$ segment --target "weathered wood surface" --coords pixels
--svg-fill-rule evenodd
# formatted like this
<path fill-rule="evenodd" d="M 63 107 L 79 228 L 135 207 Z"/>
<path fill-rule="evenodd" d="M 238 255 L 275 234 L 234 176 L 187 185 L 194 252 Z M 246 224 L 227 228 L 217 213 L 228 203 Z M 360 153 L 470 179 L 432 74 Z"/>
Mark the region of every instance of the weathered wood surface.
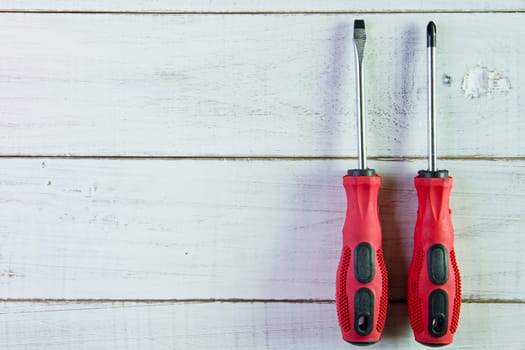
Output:
<path fill-rule="evenodd" d="M 0 262 L 0 295 L 6 298 L 112 299 L 230 298 L 259 299 L 333 299 L 335 272 L 341 246 L 341 231 L 346 203 L 341 183 L 344 172 L 355 164 L 353 160 L 273 161 L 214 160 L 1 159 L 0 164 L 0 211 L 3 217 L 0 232 L 2 255 Z M 456 233 L 456 249 L 463 274 L 464 298 L 470 300 L 523 300 L 525 261 L 523 253 L 523 203 L 525 196 L 524 161 L 468 161 L 441 162 L 455 178 L 451 204 Z M 386 259 L 390 275 L 392 299 L 404 299 L 417 199 L 411 178 L 426 162 L 418 161 L 375 161 L 371 163 L 385 178 L 379 197 Z"/>
<path fill-rule="evenodd" d="M 0 349 L 302 349 L 349 348 L 340 338 L 333 299 L 345 203 L 340 177 L 356 160 L 334 158 L 355 156 L 354 77 L 351 31 L 354 18 L 366 19 L 368 35 L 366 50 L 370 156 L 384 159 L 370 162 L 384 176 L 380 204 L 392 300 L 404 300 L 416 205 L 412 177 L 424 165 L 426 104 L 424 27 L 430 18 L 438 24 L 438 78 L 447 75 L 451 83 L 438 83 L 439 152 L 454 177 L 452 202 L 457 254 L 462 272 L 465 303 L 454 349 L 525 349 L 522 336 L 525 287 L 524 228 L 525 170 L 523 102 L 525 76 L 524 1 L 489 2 L 448 0 L 435 3 L 416 1 L 235 1 L 132 1 L 0 0 L 0 214 L 0 299 Z M 391 303 L 383 340 L 372 348 L 399 349 L 421 348 L 412 338 L 404 303 Z M 192 303 L 162 302 L 158 299 L 192 299 Z M 218 304 L 202 299 L 243 300 Z M 295 299 L 294 303 L 281 303 L 275 299 Z M 123 300 L 114 304 L 97 299 Z"/>
<path fill-rule="evenodd" d="M 0 155 L 177 156 L 355 156 L 355 82 L 351 32 L 354 15 L 180 15 L 8 14 L 0 14 L 0 92 Z M 450 85 L 438 83 L 439 150 L 442 157 L 524 157 L 525 123 L 522 98 L 525 94 L 525 45 L 520 45 L 525 35 L 524 14 L 447 14 L 431 15 L 438 25 L 438 78 L 447 73 L 452 79 Z M 366 49 L 369 123 L 369 156 L 422 157 L 426 151 L 426 127 L 425 28 L 430 14 L 366 15 L 368 36 Z M 470 72 L 469 95 L 480 93 L 478 98 L 467 98 L 461 87 L 464 78 Z M 471 69 L 486 67 L 475 75 Z"/>
<path fill-rule="evenodd" d="M 174 303 L 93 303 L 89 304 L 61 303 L 9 303 L 0 306 L 0 348 L 13 350 L 92 349 L 100 350 L 141 349 L 297 349 L 349 349 L 350 345 L 341 340 L 335 314 L 335 304 L 242 303 Z M 524 305 L 499 304 L 463 304 L 462 319 L 453 345 L 453 349 L 494 349 L 495 344 L 502 349 L 515 350 L 524 350 L 522 337 Z M 422 349 L 421 345 L 414 341 L 408 323 L 407 306 L 403 303 L 390 304 L 388 317 L 382 340 L 369 349 Z"/>
<path fill-rule="evenodd" d="M 190 1 L 178 0 L 159 0 L 155 1 L 137 0 L 114 0 L 110 1 L 98 0 L 89 1 L 67 0 L 1 0 L 0 8 L 5 11 L 87 11 L 102 12 L 106 11 L 125 12 L 196 12 L 210 13 L 219 12 L 225 13 L 234 12 L 251 12 L 256 13 L 279 12 L 404 12 L 464 12 L 519 11 L 523 11 L 525 7 L 525 2 L 521 0 L 496 1 L 492 2 L 471 0 L 454 1 L 450 0 L 442 0 L 438 2 L 428 2 L 413 0 L 407 0 L 394 2 L 386 0 L 367 2 L 356 0 L 333 0 L 329 1 L 317 0 L 303 0 L 283 1 L 275 0 L 253 1 L 218 0 L 194 0 Z"/>

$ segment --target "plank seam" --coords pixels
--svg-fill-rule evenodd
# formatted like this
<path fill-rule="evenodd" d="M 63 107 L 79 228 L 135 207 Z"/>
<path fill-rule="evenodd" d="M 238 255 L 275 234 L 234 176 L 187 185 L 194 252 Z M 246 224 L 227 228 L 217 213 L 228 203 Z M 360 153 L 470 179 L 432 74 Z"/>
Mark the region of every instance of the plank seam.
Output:
<path fill-rule="evenodd" d="M 358 158 L 351 156 L 296 156 L 286 155 L 278 156 L 268 155 L 254 156 L 234 155 L 230 156 L 212 155 L 194 156 L 190 155 L 172 156 L 154 156 L 116 155 L 109 156 L 81 155 L 0 155 L 0 159 L 85 159 L 130 160 L 238 160 L 242 161 L 249 160 L 281 160 L 285 161 L 318 160 L 355 160 Z M 486 161 L 525 161 L 525 156 L 466 156 L 440 156 L 439 160 L 463 160 Z M 396 156 L 369 156 L 368 160 L 387 161 L 399 161 L 422 160 L 426 160 L 427 156 L 408 156 L 404 157 Z"/>
<path fill-rule="evenodd" d="M 72 299 L 50 298 L 1 298 L 0 303 L 72 303 L 79 304 L 102 303 L 153 303 L 157 304 L 162 303 L 195 303 L 199 304 L 214 303 L 276 303 L 299 304 L 335 304 L 335 300 L 331 299 L 255 299 L 233 298 L 228 298 L 218 299 L 214 298 L 204 299 Z M 525 304 L 525 300 L 513 299 L 463 299 L 461 303 L 470 304 Z M 406 303 L 406 299 L 395 299 L 389 300 L 389 304 Z"/>
<path fill-rule="evenodd" d="M 75 14 L 98 15 L 328 15 L 357 14 L 361 15 L 366 14 L 394 14 L 467 14 L 506 13 L 511 14 L 524 13 L 525 9 L 492 9 L 488 10 L 476 9 L 447 10 L 443 9 L 429 10 L 414 10 L 410 9 L 404 10 L 352 10 L 316 11 L 227 11 L 167 11 L 128 11 L 106 10 L 57 10 L 35 9 L 0 9 L 0 13 L 14 14 L 18 13 L 25 14 Z"/>

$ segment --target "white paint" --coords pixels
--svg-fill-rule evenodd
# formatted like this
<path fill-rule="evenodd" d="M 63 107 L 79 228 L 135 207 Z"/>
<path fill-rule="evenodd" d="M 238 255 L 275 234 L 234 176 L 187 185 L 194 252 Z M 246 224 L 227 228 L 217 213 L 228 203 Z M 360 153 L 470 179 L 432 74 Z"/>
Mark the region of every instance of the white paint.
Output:
<path fill-rule="evenodd" d="M 375 1 L 371 3 L 354 0 L 334 0 L 330 1 L 316 0 L 294 0 L 290 1 L 268 0 L 237 1 L 233 0 L 194 0 L 190 1 L 178 0 L 159 0 L 155 1 L 139 0 L 114 0 L 110 1 L 96 0 L 88 1 L 66 0 L 2 0 L 0 4 L 1 8 L 6 9 L 27 11 L 140 11 L 181 12 L 229 12 L 246 11 L 253 12 L 292 11 L 299 12 L 304 11 L 308 12 L 325 11 L 370 12 L 379 11 L 383 12 L 394 11 L 455 11 L 459 12 L 466 11 L 482 11 L 523 10 L 523 2 L 519 0 L 508 0 L 503 3 L 495 2 L 481 2 L 474 0 L 442 0 L 438 3 L 415 0 L 407 0 L 395 2 L 384 0 Z"/>
<path fill-rule="evenodd" d="M 5 298 L 130 299 L 211 298 L 276 299 L 334 299 L 335 273 L 341 247 L 341 231 L 346 206 L 341 176 L 354 164 L 353 160 L 290 161 L 131 160 L 1 159 L 0 164 L 0 211 L 2 218 L 0 229 L 0 294 Z M 523 199 L 525 195 L 524 161 L 472 161 L 441 161 L 455 178 L 451 205 L 456 233 L 457 254 L 463 276 L 465 299 L 523 299 L 525 260 L 522 250 L 524 237 Z M 410 162 L 369 162 L 385 178 L 380 193 L 380 209 L 384 232 L 384 251 L 390 275 L 391 299 L 404 299 L 416 212 L 416 197 L 412 177 L 426 164 L 424 160 Z"/>
<path fill-rule="evenodd" d="M 51 350 L 74 349 L 96 350 L 177 349 L 213 350 L 218 349 L 280 349 L 284 350 L 293 349 L 315 350 L 320 349 L 351 349 L 350 345 L 342 340 L 336 319 L 335 304 L 241 303 L 175 303 L 151 304 L 139 303 L 95 303 L 87 304 L 65 303 L 7 303 L 0 306 L 0 348 L 12 350 Z M 453 349 L 496 349 L 523 350 L 522 323 L 519 319 L 525 311 L 525 305 L 493 304 L 463 304 L 459 329 L 455 336 Z M 423 347 L 413 339 L 408 319 L 406 304 L 390 304 L 382 340 L 369 349 L 417 350 Z"/>
<path fill-rule="evenodd" d="M 0 14 L 0 155 L 33 155 L 145 156 L 138 160 L 0 159 L 0 293 L 3 298 L 60 298 L 167 299 L 171 298 L 332 299 L 345 202 L 340 177 L 354 160 L 282 161 L 151 160 L 150 156 L 355 156 L 353 73 L 350 29 L 357 12 L 419 11 L 413 14 L 358 14 L 368 22 L 367 60 L 370 156 L 424 156 L 425 101 L 424 28 L 430 16 L 439 25 L 438 73 L 450 75 L 453 85 L 478 61 L 503 70 L 470 73 L 465 88 L 471 96 L 512 89 L 494 99 L 464 99 L 464 90 L 438 84 L 439 153 L 458 160 L 441 162 L 455 175 L 452 205 L 457 251 L 467 300 L 454 346 L 463 349 L 522 349 L 522 304 L 476 304 L 479 300 L 510 299 L 523 303 L 525 260 L 523 254 L 524 161 L 474 161 L 461 158 L 481 157 L 524 157 L 522 107 L 525 47 L 518 44 L 523 36 L 523 0 L 496 2 L 460 1 L 422 2 L 417 0 L 364 2 L 352 0 L 256 1 L 142 1 L 5 0 L 0 2 L 1 11 L 252 12 L 256 15 Z M 1 349 L 300 349 L 349 348 L 339 337 L 334 304 L 238 303 L 28 303 L 5 301 L 0 305 Z M 415 213 L 415 195 L 411 179 L 424 160 L 395 162 L 370 162 L 385 177 L 380 198 L 385 253 L 390 274 L 391 298 L 404 298 Z M 372 348 L 415 349 L 404 305 L 391 304 L 383 341 Z M 262 12 L 346 12 L 339 14 L 258 14 Z"/>
<path fill-rule="evenodd" d="M 478 65 L 468 70 L 463 78 L 461 87 L 466 97 L 471 98 L 478 98 L 485 95 L 506 94 L 512 89 L 509 77 L 504 75 L 502 71 Z"/>
<path fill-rule="evenodd" d="M 0 39 L 3 49 L 0 58 L 0 155 L 209 156 L 355 156 L 355 91 L 351 31 L 354 15 L 178 15 L 0 14 Z M 513 81 L 525 81 L 525 66 L 513 63 L 525 61 L 525 45 L 517 45 L 525 36 L 524 13 L 506 14 L 432 14 L 439 32 L 438 77 L 445 73 L 452 76 L 454 87 L 438 84 L 438 133 L 439 156 L 523 157 L 525 151 L 521 96 L 525 96 L 525 84 L 515 84 L 511 94 L 499 96 L 497 104 L 488 99 L 467 100 L 458 85 L 466 69 L 482 59 L 494 66 L 502 66 Z M 424 14 L 367 15 L 366 67 L 368 106 L 368 144 L 369 156 L 426 156 L 426 106 L 425 29 L 429 16 Z"/>

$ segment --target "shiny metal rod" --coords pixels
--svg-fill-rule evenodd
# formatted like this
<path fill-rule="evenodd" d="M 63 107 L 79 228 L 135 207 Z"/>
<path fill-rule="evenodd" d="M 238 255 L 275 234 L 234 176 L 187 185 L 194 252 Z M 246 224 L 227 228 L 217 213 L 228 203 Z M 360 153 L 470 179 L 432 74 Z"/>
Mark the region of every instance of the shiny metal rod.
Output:
<path fill-rule="evenodd" d="M 367 169 L 366 135 L 366 118 L 365 103 L 366 101 L 364 79 L 363 57 L 366 38 L 365 25 L 363 20 L 354 20 L 354 49 L 356 65 L 356 72 L 357 82 L 356 93 L 357 139 L 358 143 L 357 147 L 358 155 L 358 169 L 363 170 Z"/>
<path fill-rule="evenodd" d="M 435 61 L 436 35 L 436 28 L 434 23 L 430 21 L 427 26 L 427 83 L 428 87 L 427 91 L 428 95 L 427 97 L 428 101 L 427 103 L 428 129 L 428 171 L 436 172 L 437 170 L 436 122 L 435 118 L 436 114 L 436 109 L 435 86 L 436 82 Z"/>

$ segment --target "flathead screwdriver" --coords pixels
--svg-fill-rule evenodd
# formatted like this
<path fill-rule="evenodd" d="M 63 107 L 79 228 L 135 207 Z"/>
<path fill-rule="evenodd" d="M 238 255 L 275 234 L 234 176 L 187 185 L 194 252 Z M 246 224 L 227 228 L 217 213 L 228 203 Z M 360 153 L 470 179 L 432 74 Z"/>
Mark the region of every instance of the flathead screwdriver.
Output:
<path fill-rule="evenodd" d="M 452 178 L 448 174 L 448 170 L 438 170 L 437 163 L 436 129 L 435 60 L 436 38 L 436 27 L 433 22 L 429 22 L 427 28 L 427 73 L 428 95 L 428 169 L 419 171 L 415 179 L 415 185 L 418 197 L 417 218 L 414 235 L 414 250 L 409 272 L 408 289 L 408 295 L 409 317 L 415 338 L 418 342 L 431 346 L 447 345 L 453 341 L 453 336 L 458 326 L 461 302 L 461 285 L 460 276 L 454 249 L 454 234 L 451 220 L 449 202 L 452 185 Z"/>
<path fill-rule="evenodd" d="M 387 273 L 383 257 L 382 246 L 381 228 L 378 212 L 378 194 L 382 179 L 374 170 L 367 167 L 366 148 L 366 126 L 364 72 L 363 58 L 366 39 L 365 24 L 363 20 L 355 20 L 353 39 L 356 65 L 357 89 L 356 103 L 358 152 L 358 168 L 349 170 L 343 178 L 343 185 L 345 189 L 347 200 L 346 216 L 343 228 L 343 245 L 337 273 L 336 286 L 336 304 L 339 323 L 344 340 L 354 344 L 363 345 L 375 343 L 380 339 L 386 316 L 388 297 L 388 288 Z"/>

